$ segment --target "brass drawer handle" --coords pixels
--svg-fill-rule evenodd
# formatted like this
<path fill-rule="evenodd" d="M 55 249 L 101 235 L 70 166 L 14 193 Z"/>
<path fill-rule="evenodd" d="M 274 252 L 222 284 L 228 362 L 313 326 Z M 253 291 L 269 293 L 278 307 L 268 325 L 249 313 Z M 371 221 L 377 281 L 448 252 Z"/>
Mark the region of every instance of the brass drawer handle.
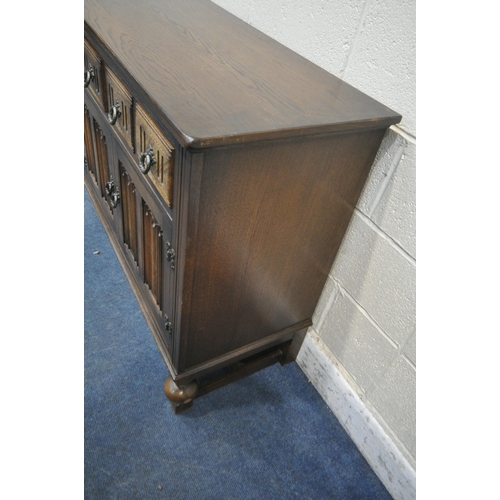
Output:
<path fill-rule="evenodd" d="M 91 66 L 89 66 L 89 69 L 85 72 L 84 73 L 84 87 L 86 88 L 89 86 L 90 82 L 94 80 L 95 78 L 94 68 Z"/>
<path fill-rule="evenodd" d="M 108 120 L 111 125 L 114 125 L 119 117 L 121 116 L 121 109 L 118 100 L 115 100 L 114 105 L 113 105 L 108 113 Z"/>
<path fill-rule="evenodd" d="M 141 172 L 145 175 L 149 172 L 150 168 L 156 163 L 156 157 L 155 159 L 154 150 L 150 144 L 146 149 L 146 151 L 141 154 L 139 162 L 139 168 Z"/>

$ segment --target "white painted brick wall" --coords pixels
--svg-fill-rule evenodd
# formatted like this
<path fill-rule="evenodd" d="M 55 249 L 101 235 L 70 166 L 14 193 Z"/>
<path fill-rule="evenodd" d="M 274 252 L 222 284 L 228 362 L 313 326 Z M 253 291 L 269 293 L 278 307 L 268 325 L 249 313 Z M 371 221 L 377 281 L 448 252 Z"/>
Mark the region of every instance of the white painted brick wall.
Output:
<path fill-rule="evenodd" d="M 383 378 L 387 368 L 396 355 L 397 347 L 380 329 L 374 322 L 369 315 L 361 311 L 356 302 L 344 289 L 341 288 L 326 316 L 325 320 L 318 331 L 322 332 L 322 339 L 335 355 L 337 359 L 350 374 L 357 385 L 359 395 L 361 396 L 375 386 Z"/>
<path fill-rule="evenodd" d="M 382 144 L 378 155 L 376 159 L 369 179 L 358 203 L 358 209 L 369 218 L 385 233 L 396 242 L 401 249 L 407 251 L 414 261 L 416 257 L 416 222 L 415 189 L 416 147 L 414 142 L 409 142 L 395 131 L 389 130 Z"/>
<path fill-rule="evenodd" d="M 403 118 L 400 126 L 412 136 L 416 136 L 416 73 L 415 69 L 416 51 L 415 37 L 416 31 L 415 0 L 366 0 L 363 15 L 359 22 L 357 36 L 352 42 L 350 58 L 341 77 L 356 87 L 402 114 Z"/>
<path fill-rule="evenodd" d="M 249 18 L 247 22 L 328 71 L 338 76 L 343 68 L 350 49 L 350 42 L 355 36 L 358 22 L 364 6 L 364 0 L 357 0 L 346 2 L 324 0 L 318 1 L 283 1 L 253 0 Z M 233 9 L 237 16 L 236 6 L 238 2 L 230 2 L 226 0 L 223 6 L 229 10 Z"/>
<path fill-rule="evenodd" d="M 399 250 L 397 245 L 373 224 L 370 220 L 365 218 L 360 212 L 356 211 L 351 222 L 332 270 L 332 276 L 341 284 L 357 303 L 359 309 L 367 312 L 373 321 L 390 339 L 399 345 L 404 344 L 415 326 L 415 264 L 407 254 Z"/>
<path fill-rule="evenodd" d="M 386 135 L 313 318 L 312 338 L 318 335 L 318 341 L 310 340 L 299 364 L 305 369 L 314 349 L 327 349 L 321 363 L 330 362 L 334 373 L 341 377 L 392 441 L 383 459 L 374 459 L 370 463 L 377 470 L 377 460 L 382 464 L 378 472 L 395 498 L 415 498 L 411 479 L 391 484 L 394 476 L 383 471 L 396 448 L 414 470 L 416 463 L 415 427 L 416 334 L 415 285 L 416 256 L 415 199 L 416 137 L 415 74 L 415 0 L 214 0 L 217 4 L 288 47 L 403 115 L 402 123 L 391 128 Z M 328 403 L 332 388 L 321 386 L 339 377 L 318 377 L 317 388 Z M 349 410 L 337 405 L 337 412 L 345 416 Z M 400 460 L 395 468 L 402 470 Z"/>

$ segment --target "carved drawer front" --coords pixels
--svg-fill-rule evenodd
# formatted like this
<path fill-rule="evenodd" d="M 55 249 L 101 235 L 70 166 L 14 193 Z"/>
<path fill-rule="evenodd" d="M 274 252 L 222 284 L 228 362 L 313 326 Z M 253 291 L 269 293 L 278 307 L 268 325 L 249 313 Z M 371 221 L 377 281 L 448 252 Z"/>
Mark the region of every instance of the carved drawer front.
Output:
<path fill-rule="evenodd" d="M 103 69 L 102 60 L 92 47 L 85 40 L 84 45 L 84 83 L 86 90 L 90 92 L 98 103 L 103 107 L 105 106 L 105 88 L 103 74 Z"/>
<path fill-rule="evenodd" d="M 174 155 L 175 149 L 173 145 L 159 130 L 140 105 L 136 103 L 135 128 L 135 142 L 139 169 L 150 181 L 155 186 L 170 208 L 172 207 L 174 162 Z"/>
<path fill-rule="evenodd" d="M 107 99 L 107 110 L 109 123 L 116 129 L 126 145 L 133 150 L 132 121 L 132 96 L 112 71 L 106 67 Z"/>

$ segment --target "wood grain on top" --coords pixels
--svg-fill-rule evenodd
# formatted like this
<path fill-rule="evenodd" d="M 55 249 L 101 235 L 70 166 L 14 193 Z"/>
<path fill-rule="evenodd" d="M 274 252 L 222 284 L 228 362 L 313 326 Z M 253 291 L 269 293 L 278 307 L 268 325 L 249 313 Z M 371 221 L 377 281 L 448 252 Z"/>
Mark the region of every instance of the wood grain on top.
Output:
<path fill-rule="evenodd" d="M 383 128 L 400 121 L 401 116 L 207 0 L 85 0 L 85 22 L 125 68 L 159 109 L 167 116 L 174 129 L 173 133 L 187 146 L 202 147 L 251 141 L 259 139 L 297 136 L 354 129 Z"/>

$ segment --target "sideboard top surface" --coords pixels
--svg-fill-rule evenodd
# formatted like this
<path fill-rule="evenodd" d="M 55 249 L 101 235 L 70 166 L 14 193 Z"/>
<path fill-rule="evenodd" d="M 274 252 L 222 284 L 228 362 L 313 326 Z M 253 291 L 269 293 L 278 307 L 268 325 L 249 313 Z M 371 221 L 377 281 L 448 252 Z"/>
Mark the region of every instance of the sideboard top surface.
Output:
<path fill-rule="evenodd" d="M 148 96 L 160 112 L 165 114 L 174 133 L 183 145 L 198 148 L 268 139 L 361 129 L 383 128 L 399 122 L 400 115 L 267 36 L 208 0 L 85 0 L 85 25 L 113 55 Z"/>

